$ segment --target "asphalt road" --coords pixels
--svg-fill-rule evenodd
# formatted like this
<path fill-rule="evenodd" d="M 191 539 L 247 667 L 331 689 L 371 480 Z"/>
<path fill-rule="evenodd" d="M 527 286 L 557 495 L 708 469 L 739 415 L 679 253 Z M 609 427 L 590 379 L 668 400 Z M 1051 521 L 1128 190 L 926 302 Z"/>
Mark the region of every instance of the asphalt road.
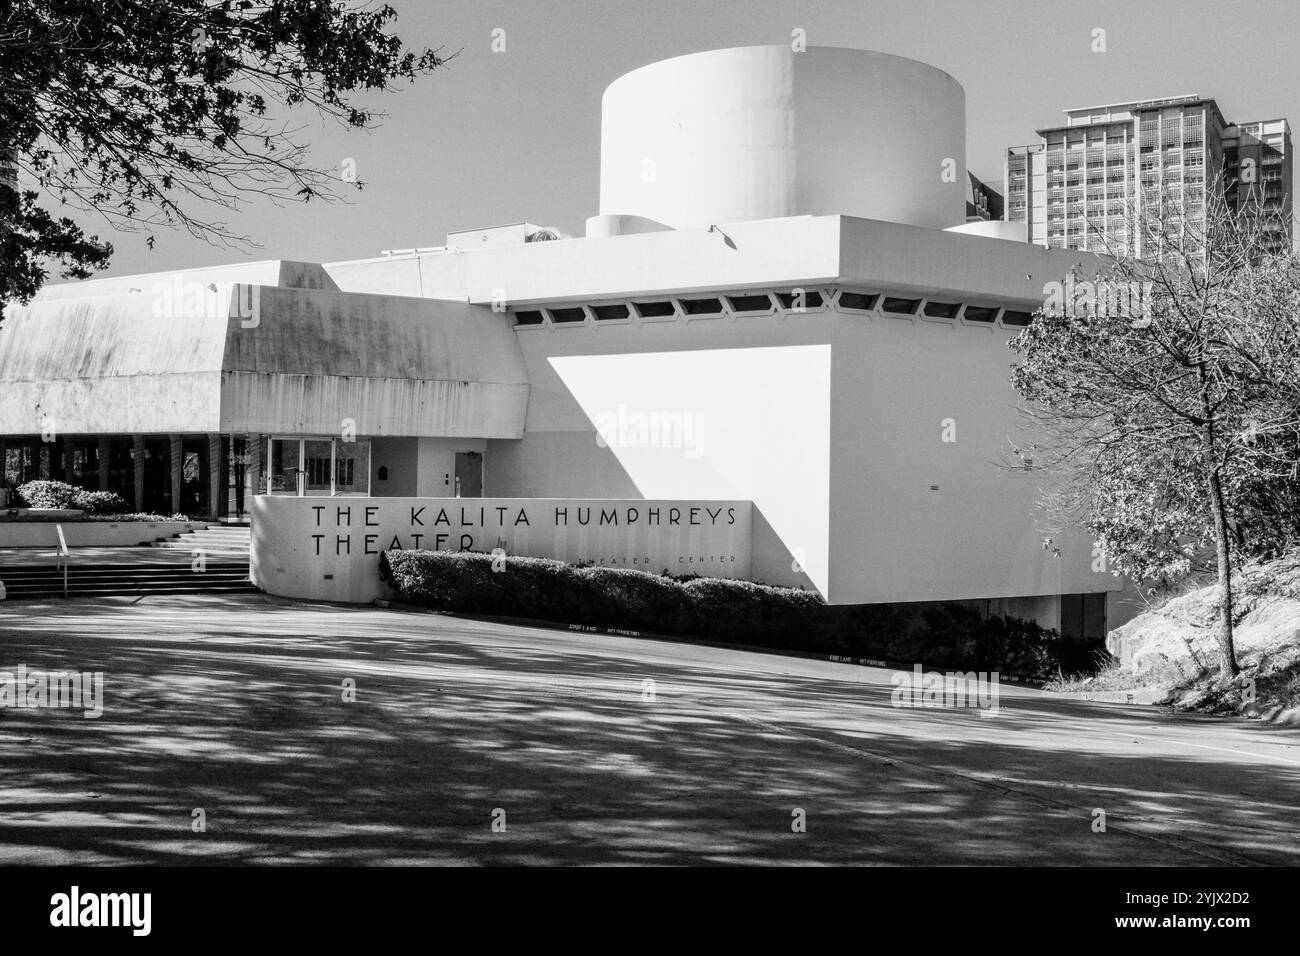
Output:
<path fill-rule="evenodd" d="M 1003 685 L 997 717 L 969 708 L 901 708 L 891 705 L 890 671 L 659 641 L 580 634 L 390 609 L 302 605 L 265 597 L 216 595 L 0 605 L 0 669 L 104 671 L 104 713 L 94 720 L 74 710 L 0 708 L 0 863 L 353 863 L 628 864 L 747 863 L 986 864 L 1296 864 L 1300 857 L 1294 810 L 1300 803 L 1300 732 L 1242 721 L 1169 715 L 1148 707 L 1065 700 Z M 1105 832 L 1096 832 L 1097 810 L 1105 810 Z M 355 682 L 355 701 L 344 701 L 347 681 Z"/>

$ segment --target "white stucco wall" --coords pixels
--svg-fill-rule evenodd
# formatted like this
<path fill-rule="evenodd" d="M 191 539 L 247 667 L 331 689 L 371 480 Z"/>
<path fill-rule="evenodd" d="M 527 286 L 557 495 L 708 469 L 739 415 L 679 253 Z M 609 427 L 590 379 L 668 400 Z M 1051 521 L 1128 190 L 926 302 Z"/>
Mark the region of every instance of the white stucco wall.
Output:
<path fill-rule="evenodd" d="M 1116 589 L 1116 578 L 1092 571 L 1091 543 L 1079 535 L 1056 535 L 1061 559 L 1041 548 L 1048 529 L 1036 513 L 1039 475 L 1012 472 L 1003 465 L 1020 422 L 1008 378 L 1013 355 L 1005 345 L 1012 332 L 952 321 L 827 313 L 522 330 L 518 334 L 533 385 L 526 435 L 520 442 L 489 442 L 487 459 L 494 494 L 677 496 L 692 488 L 696 494 L 750 498 L 754 503 L 754 574 L 769 583 L 814 586 L 834 604 L 970 598 L 1017 598 Z M 621 405 L 628 411 L 698 416 L 698 448 L 602 448 L 596 426 Z M 943 442 L 944 419 L 952 418 L 956 442 Z M 805 574 L 790 566 L 798 554 Z"/>
<path fill-rule="evenodd" d="M 919 317 L 838 315 L 834 331 L 831 490 L 832 509 L 830 598 L 837 602 L 930 600 L 937 592 L 947 599 L 994 598 L 1112 590 L 1119 584 L 1112 576 L 1092 572 L 1092 543 L 1084 534 L 1054 534 L 1050 515 L 1039 512 L 1038 501 L 1047 475 L 1013 469 L 1012 442 L 1026 443 L 1008 379 L 1014 354 L 1006 347 L 1011 331 Z M 1050 535 L 1063 552 L 1059 559 L 1041 546 Z"/>

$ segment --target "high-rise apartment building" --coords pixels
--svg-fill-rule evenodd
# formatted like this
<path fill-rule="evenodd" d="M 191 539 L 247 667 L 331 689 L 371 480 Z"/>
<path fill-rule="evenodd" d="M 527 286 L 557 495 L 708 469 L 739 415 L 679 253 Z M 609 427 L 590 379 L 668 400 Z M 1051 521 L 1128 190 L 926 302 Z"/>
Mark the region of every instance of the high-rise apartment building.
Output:
<path fill-rule="evenodd" d="M 1220 190 L 1234 209 L 1260 209 L 1279 218 L 1269 243 L 1274 250 L 1289 249 L 1291 241 L 1291 138 L 1287 119 L 1229 124 L 1213 99 L 1189 95 L 1068 110 L 1065 125 L 1037 130 L 1041 142 L 1008 149 L 1005 170 L 1006 220 L 1025 223 L 1029 241 L 1047 247 L 1140 254 L 1133 228 L 1133 215 L 1154 197 L 1165 196 L 1188 222 L 1203 220 L 1207 190 Z"/>

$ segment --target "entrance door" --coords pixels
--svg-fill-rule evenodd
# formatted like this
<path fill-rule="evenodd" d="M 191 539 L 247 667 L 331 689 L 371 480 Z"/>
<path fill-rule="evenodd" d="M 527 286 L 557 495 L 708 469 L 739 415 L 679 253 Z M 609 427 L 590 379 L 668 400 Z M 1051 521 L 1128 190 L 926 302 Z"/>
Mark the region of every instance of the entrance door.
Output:
<path fill-rule="evenodd" d="M 481 497 L 483 482 L 483 454 L 478 452 L 456 452 L 455 457 L 455 489 L 457 497 Z"/>

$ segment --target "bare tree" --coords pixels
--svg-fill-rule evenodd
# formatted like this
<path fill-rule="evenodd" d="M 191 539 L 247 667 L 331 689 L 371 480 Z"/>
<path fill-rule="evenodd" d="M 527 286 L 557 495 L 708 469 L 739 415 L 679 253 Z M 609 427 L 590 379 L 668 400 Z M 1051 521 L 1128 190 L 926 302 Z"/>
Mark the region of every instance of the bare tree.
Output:
<path fill-rule="evenodd" d="M 1115 568 L 1139 579 L 1178 577 L 1198 569 L 1209 551 L 1218 585 L 1216 637 L 1224 680 L 1239 673 L 1234 646 L 1234 566 L 1249 549 L 1250 494 L 1294 479 L 1300 456 L 1300 265 L 1289 251 L 1274 250 L 1279 217 L 1257 207 L 1244 212 L 1230 208 L 1217 187 L 1201 202 L 1189 202 L 1169 191 L 1151 191 L 1129 207 L 1119 227 L 1090 223 L 1090 235 L 1104 253 L 1045 289 L 1045 303 L 1032 324 L 1010 343 L 1021 358 L 1011 377 L 1037 439 L 1034 462 L 1058 471 L 1064 498 L 1098 538 Z"/>

